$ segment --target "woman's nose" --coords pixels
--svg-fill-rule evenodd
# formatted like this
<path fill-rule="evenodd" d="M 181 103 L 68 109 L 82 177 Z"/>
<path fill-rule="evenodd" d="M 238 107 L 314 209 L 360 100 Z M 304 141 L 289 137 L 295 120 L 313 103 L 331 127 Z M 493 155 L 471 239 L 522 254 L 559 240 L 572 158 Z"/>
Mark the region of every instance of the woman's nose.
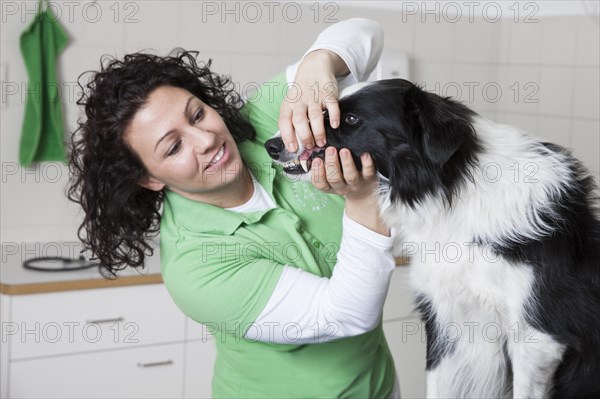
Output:
<path fill-rule="evenodd" d="M 190 135 L 194 152 L 201 155 L 213 150 L 216 142 L 216 137 L 214 133 L 201 129 L 195 129 Z"/>

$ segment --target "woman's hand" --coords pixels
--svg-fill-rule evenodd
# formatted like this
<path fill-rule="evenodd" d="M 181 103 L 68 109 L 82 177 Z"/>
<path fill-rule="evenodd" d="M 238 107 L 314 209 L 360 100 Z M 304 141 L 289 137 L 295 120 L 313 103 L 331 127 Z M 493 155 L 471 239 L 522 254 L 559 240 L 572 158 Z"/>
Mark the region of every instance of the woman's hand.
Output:
<path fill-rule="evenodd" d="M 358 171 L 349 150 L 344 148 L 339 151 L 339 158 L 336 148 L 328 147 L 325 154 L 325 162 L 319 158 L 315 158 L 312 163 L 311 178 L 313 185 L 318 189 L 327 193 L 333 193 L 342 195 L 346 198 L 345 206 L 347 216 L 366 227 L 380 234 L 389 236 L 389 229 L 380 219 L 379 214 L 378 199 L 376 194 L 378 187 L 378 180 L 375 166 L 371 156 L 367 153 L 361 155 L 362 171 Z"/>
<path fill-rule="evenodd" d="M 338 88 L 336 76 L 342 76 L 349 73 L 348 67 L 338 55 L 328 50 L 315 50 L 307 55 L 299 66 L 295 78 L 295 84 L 289 88 L 288 93 L 280 109 L 279 126 L 282 138 L 289 152 L 298 151 L 297 142 L 300 141 L 305 148 L 310 149 L 314 148 L 315 144 L 320 147 L 325 146 L 326 142 L 323 113 L 324 107 L 328 111 L 331 128 L 338 128 L 340 119 L 340 112 L 338 102 Z"/>
<path fill-rule="evenodd" d="M 335 147 L 327 147 L 325 154 L 325 161 L 319 158 L 315 158 L 312 163 L 311 179 L 314 186 L 318 189 L 327 193 L 333 193 L 344 196 L 348 200 L 363 200 L 372 196 L 377 188 L 378 184 L 377 180 L 376 169 L 372 159 L 368 153 L 362 154 L 361 159 L 363 166 L 362 171 L 358 171 L 351 154 L 349 150 L 344 148 L 339 151 L 339 158 L 338 152 Z"/>

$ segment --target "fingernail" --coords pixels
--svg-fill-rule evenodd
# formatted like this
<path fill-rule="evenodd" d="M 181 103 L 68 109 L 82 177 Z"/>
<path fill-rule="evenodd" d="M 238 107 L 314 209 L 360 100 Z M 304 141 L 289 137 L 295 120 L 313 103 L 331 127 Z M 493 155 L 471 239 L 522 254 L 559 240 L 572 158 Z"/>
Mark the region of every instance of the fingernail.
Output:
<path fill-rule="evenodd" d="M 331 120 L 331 127 L 334 128 L 334 129 L 339 127 L 339 121 L 337 120 Z"/>
<path fill-rule="evenodd" d="M 328 147 L 326 151 L 328 155 L 335 155 L 335 148 L 333 147 Z"/>
<path fill-rule="evenodd" d="M 309 150 L 313 149 L 314 145 L 311 143 L 307 143 L 305 146 L 306 149 Z"/>
<path fill-rule="evenodd" d="M 321 139 L 320 138 L 317 142 L 317 145 L 320 147 L 324 147 L 326 143 L 325 140 Z"/>

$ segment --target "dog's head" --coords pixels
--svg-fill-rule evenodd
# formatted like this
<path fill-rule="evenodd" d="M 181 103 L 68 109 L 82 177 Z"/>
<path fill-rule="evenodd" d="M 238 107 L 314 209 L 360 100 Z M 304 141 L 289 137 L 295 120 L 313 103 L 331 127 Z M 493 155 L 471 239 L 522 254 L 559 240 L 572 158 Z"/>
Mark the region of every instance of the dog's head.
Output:
<path fill-rule="evenodd" d="M 339 104 L 341 113 L 340 127 L 336 129 L 331 128 L 326 116 L 325 126 L 328 146 L 350 149 L 357 167 L 361 168 L 360 155 L 366 152 L 370 153 L 380 174 L 389 179 L 391 200 L 401 200 L 411 205 L 431 194 L 442 194 L 450 201 L 456 185 L 462 181 L 468 173 L 466 166 L 474 161 L 479 147 L 472 123 L 475 113 L 460 103 L 423 90 L 404 79 L 392 79 L 353 85 L 340 94 Z M 268 152 L 275 161 L 284 164 L 284 172 L 291 174 L 306 174 L 310 167 L 312 159 L 323 156 L 323 149 L 308 151 L 301 147 L 295 154 L 288 153 L 280 137 L 274 137 L 265 144 Z"/>

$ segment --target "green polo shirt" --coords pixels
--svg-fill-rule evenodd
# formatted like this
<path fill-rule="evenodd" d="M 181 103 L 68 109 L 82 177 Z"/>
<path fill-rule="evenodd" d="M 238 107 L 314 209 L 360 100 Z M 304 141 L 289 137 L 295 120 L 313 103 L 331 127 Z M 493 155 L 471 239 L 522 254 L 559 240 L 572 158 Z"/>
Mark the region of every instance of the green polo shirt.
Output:
<path fill-rule="evenodd" d="M 275 398 L 297 397 L 308 398 L 352 397 L 357 398 L 388 397 L 392 391 L 395 379 L 394 365 L 380 325 L 372 331 L 358 336 L 320 344 L 293 344 L 297 326 L 290 322 L 288 331 L 289 344 L 274 344 L 244 339 L 244 334 L 251 328 L 272 294 L 285 265 L 297 267 L 319 276 L 331 277 L 342 234 L 343 198 L 318 191 L 309 183 L 297 181 L 285 176 L 279 166 L 274 166 L 262 144 L 277 131 L 277 122 L 286 84 L 285 74 L 281 74 L 264 85 L 256 96 L 247 102 L 243 111 L 257 131 L 257 140 L 238 144 L 242 158 L 277 205 L 273 210 L 247 213 L 236 213 L 214 206 L 190 200 L 170 191 L 166 192 L 161 223 L 161 261 L 163 280 L 175 302 L 185 314 L 216 334 L 217 354 L 212 387 L 214 397 Z"/>

